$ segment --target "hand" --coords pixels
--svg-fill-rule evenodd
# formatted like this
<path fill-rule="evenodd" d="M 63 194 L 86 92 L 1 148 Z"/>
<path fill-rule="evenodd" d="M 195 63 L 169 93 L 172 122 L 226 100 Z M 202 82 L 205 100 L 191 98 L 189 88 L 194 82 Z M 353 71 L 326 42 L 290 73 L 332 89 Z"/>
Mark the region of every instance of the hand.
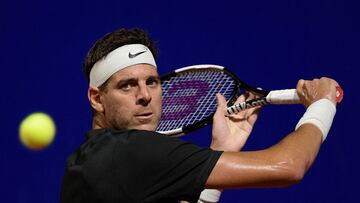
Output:
<path fill-rule="evenodd" d="M 244 110 L 236 114 L 231 115 L 227 117 L 225 115 L 227 106 L 225 99 L 221 94 L 217 94 L 217 101 L 218 105 L 213 120 L 212 139 L 211 148 L 215 150 L 232 151 L 240 151 L 246 142 L 250 134 L 257 119 L 261 107 L 256 107 Z M 252 99 L 256 96 L 252 93 L 246 93 L 245 95 L 241 95 L 237 100 L 236 103 L 242 102 L 248 99 Z"/>
<path fill-rule="evenodd" d="M 309 106 L 316 101 L 324 98 L 328 99 L 334 103 L 336 106 L 336 87 L 340 85 L 334 80 L 329 78 L 323 77 L 321 79 L 307 80 L 299 80 L 297 86 L 297 92 L 299 96 L 302 103 L 307 107 Z"/>

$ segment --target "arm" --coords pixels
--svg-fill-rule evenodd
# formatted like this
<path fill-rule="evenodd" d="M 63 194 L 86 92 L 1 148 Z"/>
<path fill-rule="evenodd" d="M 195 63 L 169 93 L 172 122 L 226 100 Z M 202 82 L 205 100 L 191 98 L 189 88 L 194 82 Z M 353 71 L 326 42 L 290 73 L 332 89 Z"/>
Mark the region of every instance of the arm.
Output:
<path fill-rule="evenodd" d="M 301 180 L 305 173 L 312 164 L 315 159 L 320 147 L 323 134 L 319 127 L 313 124 L 304 123 L 296 131 L 292 132 L 277 144 L 267 149 L 253 152 L 224 152 L 209 177 L 206 184 L 206 188 L 233 188 L 256 187 L 272 187 L 287 186 Z M 338 84 L 333 80 L 326 78 L 310 81 L 299 80 L 297 90 L 302 102 L 306 107 L 319 100 L 325 98 L 336 104 L 335 89 Z M 222 124 L 219 115 L 214 125 Z"/>
<path fill-rule="evenodd" d="M 212 172 L 206 184 L 207 187 L 212 188 L 231 188 L 254 187 L 270 187 L 287 186 L 301 180 L 305 172 L 310 166 L 314 160 L 320 147 L 321 139 L 321 133 L 319 129 L 313 125 L 307 124 L 300 127 L 297 131 L 290 134 L 279 143 L 267 149 L 253 152 L 242 152 L 238 153 L 224 152 Z"/>

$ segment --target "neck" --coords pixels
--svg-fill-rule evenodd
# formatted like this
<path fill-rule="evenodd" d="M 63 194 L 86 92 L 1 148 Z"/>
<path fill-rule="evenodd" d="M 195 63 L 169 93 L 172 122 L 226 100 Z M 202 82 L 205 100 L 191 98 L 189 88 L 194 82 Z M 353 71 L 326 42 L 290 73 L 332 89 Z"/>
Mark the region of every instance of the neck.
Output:
<path fill-rule="evenodd" d="M 104 123 L 104 119 L 100 118 L 101 117 L 103 116 L 101 115 L 98 114 L 94 115 L 92 123 L 92 127 L 93 129 L 97 129 L 108 128 L 109 126 Z"/>

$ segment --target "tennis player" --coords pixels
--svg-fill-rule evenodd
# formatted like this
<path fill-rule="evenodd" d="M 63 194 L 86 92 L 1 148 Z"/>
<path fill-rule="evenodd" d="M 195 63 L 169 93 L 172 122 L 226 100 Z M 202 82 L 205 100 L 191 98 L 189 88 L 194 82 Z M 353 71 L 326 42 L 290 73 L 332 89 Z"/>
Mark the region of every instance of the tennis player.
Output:
<path fill-rule="evenodd" d="M 220 195 L 220 190 L 229 188 L 272 187 L 286 186 L 296 183 L 301 180 L 314 161 L 321 145 L 327 135 L 336 111 L 336 101 L 335 90 L 338 85 L 336 81 L 326 78 L 311 80 L 300 80 L 297 85 L 297 90 L 302 102 L 307 109 L 293 132 L 283 138 L 279 143 L 264 150 L 251 152 L 239 152 L 251 132 L 258 115 L 258 107 L 229 117 L 225 117 L 226 101 L 222 95 L 217 95 L 218 104 L 213 123 L 211 148 L 202 148 L 179 139 L 159 134 L 155 132 L 160 119 L 162 106 L 161 100 L 162 92 L 155 58 L 157 54 L 155 44 L 142 29 L 122 29 L 110 33 L 99 39 L 89 51 L 84 62 L 84 71 L 89 81 L 88 98 L 93 111 L 92 130 L 86 133 L 87 139 L 68 159 L 61 190 L 61 202 L 67 203 L 78 202 L 176 202 L 183 200 L 190 202 L 217 202 Z M 241 96 L 237 102 L 243 101 L 247 96 Z M 201 194 L 205 188 L 218 190 L 207 190 Z"/>

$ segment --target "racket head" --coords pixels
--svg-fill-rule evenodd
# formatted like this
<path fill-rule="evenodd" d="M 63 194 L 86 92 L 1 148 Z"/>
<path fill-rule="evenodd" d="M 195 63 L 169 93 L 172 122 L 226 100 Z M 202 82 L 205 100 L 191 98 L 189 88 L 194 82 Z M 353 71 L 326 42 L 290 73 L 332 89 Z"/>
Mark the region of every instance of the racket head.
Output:
<path fill-rule="evenodd" d="M 243 93 L 245 91 L 251 91 L 261 95 L 266 95 L 268 92 L 251 87 L 239 79 L 235 74 L 224 67 L 217 65 L 206 64 L 202 65 L 195 65 L 177 69 L 173 72 L 165 75 L 161 77 L 163 94 L 162 109 L 163 109 L 161 119 L 158 127 L 157 132 L 171 136 L 181 136 L 204 126 L 212 122 L 212 118 L 216 110 L 216 93 L 220 93 L 225 97 L 228 106 L 232 105 L 236 100 L 239 94 Z"/>

